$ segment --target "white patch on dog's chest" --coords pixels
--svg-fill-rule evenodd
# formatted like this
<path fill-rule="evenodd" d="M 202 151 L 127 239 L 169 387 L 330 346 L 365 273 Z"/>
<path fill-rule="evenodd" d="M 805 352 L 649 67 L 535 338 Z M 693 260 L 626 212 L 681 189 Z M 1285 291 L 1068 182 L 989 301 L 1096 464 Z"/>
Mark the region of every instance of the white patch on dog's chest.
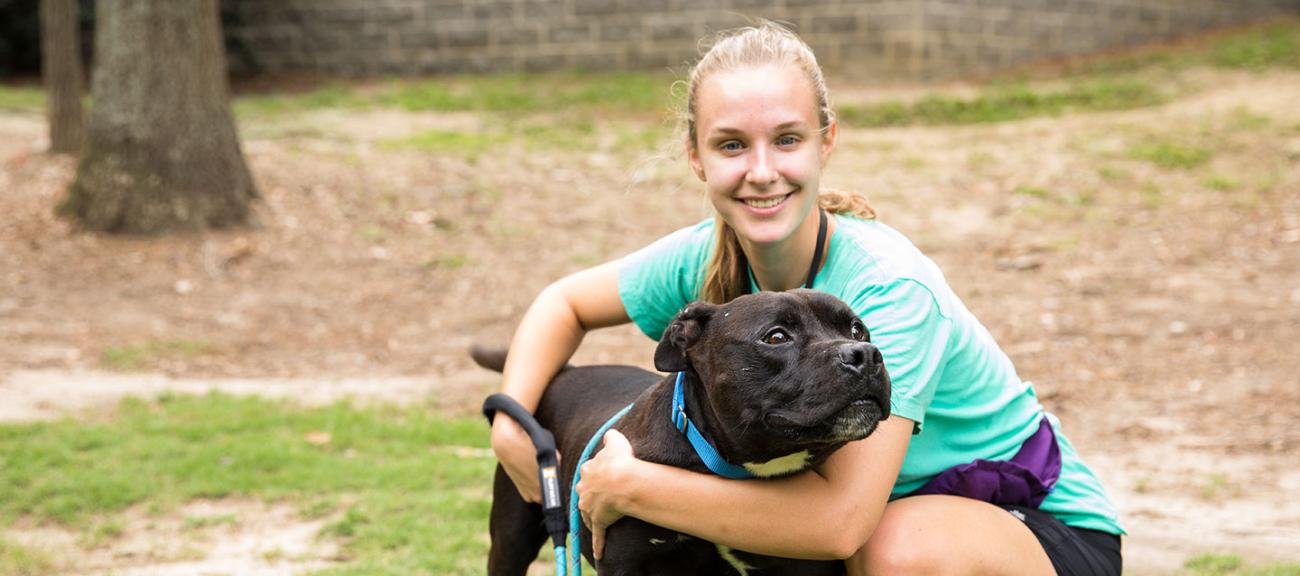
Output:
<path fill-rule="evenodd" d="M 806 450 L 759 463 L 742 463 L 744 468 L 756 476 L 761 477 L 770 477 L 805 470 L 812 455 Z"/>
<path fill-rule="evenodd" d="M 754 568 L 747 565 L 736 556 L 731 548 L 721 545 L 715 544 L 716 549 L 723 559 L 727 561 L 741 576 L 748 576 L 748 571 Z"/>

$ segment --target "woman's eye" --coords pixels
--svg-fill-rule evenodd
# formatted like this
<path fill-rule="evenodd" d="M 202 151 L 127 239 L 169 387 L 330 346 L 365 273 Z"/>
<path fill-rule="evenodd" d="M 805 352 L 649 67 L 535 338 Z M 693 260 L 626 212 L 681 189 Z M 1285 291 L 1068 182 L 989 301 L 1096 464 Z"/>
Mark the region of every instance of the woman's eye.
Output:
<path fill-rule="evenodd" d="M 799 142 L 798 138 L 792 135 L 787 135 L 780 137 L 777 141 L 778 146 L 791 146 L 795 145 Z"/>
<path fill-rule="evenodd" d="M 722 143 L 719 147 L 720 150 L 728 152 L 732 152 L 739 151 L 743 149 L 743 145 L 738 141 L 733 140 Z"/>
<path fill-rule="evenodd" d="M 785 344 L 791 341 L 792 339 L 788 333 L 782 329 L 777 328 L 770 331 L 762 338 L 762 342 L 766 344 L 773 345 Z"/>

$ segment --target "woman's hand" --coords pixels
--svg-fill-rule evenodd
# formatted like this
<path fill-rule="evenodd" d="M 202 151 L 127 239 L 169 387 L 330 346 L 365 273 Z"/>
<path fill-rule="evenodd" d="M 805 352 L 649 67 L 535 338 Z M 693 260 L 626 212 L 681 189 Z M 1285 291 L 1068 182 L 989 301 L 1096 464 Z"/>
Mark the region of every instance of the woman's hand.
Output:
<path fill-rule="evenodd" d="M 579 509 L 584 522 L 592 532 L 593 553 L 596 559 L 602 558 L 605 529 L 624 516 L 622 506 L 630 482 L 638 477 L 633 469 L 641 462 L 635 456 L 628 440 L 616 430 L 611 429 L 604 435 L 604 448 L 581 467 L 581 479 L 576 488 L 579 500 Z"/>
<path fill-rule="evenodd" d="M 491 435 L 492 447 L 500 463 L 525 501 L 532 503 L 541 503 L 538 469 L 536 458 L 537 451 L 531 439 L 520 425 L 508 416 L 501 414 L 494 419 Z"/>

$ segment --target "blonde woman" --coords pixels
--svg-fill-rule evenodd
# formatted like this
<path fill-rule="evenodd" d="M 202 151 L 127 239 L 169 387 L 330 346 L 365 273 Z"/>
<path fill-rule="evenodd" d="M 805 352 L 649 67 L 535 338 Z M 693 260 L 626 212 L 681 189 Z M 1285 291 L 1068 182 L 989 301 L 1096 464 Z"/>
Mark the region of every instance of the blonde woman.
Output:
<path fill-rule="evenodd" d="M 779 480 L 732 480 L 641 461 L 616 431 L 606 434 L 604 450 L 583 466 L 578 490 L 584 521 L 592 528 L 598 557 L 606 528 L 625 514 L 735 549 L 782 557 L 844 560 L 849 574 L 1120 574 L 1120 524 L 1103 489 L 987 331 L 952 292 L 938 268 L 898 232 L 875 220 L 871 207 L 862 196 L 823 190 L 819 178 L 835 147 L 838 130 L 823 76 L 811 50 L 789 29 L 767 23 L 726 33 L 700 58 L 689 79 L 685 120 L 687 157 L 717 213 L 714 218 L 672 233 L 625 258 L 574 273 L 546 287 L 528 310 L 513 337 L 502 390 L 534 410 L 550 378 L 566 363 L 588 330 L 632 322 L 656 340 L 682 306 L 697 298 L 722 303 L 750 291 L 807 288 L 828 292 L 847 302 L 867 325 L 892 377 L 891 416 L 868 438 L 848 444 L 816 469 Z M 527 437 L 510 419 L 497 418 L 492 431 L 493 448 L 525 499 L 538 500 L 534 451 Z"/>

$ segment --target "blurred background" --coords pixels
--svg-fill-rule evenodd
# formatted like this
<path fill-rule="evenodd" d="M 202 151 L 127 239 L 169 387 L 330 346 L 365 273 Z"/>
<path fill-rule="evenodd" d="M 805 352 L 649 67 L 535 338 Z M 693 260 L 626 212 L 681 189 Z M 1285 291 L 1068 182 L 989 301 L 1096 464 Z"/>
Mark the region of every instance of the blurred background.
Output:
<path fill-rule="evenodd" d="M 824 181 L 869 196 L 884 222 L 902 231 L 939 264 L 957 293 L 996 337 L 1106 485 L 1128 530 L 1125 563 L 1130 574 L 1300 574 L 1300 474 L 1294 468 L 1300 442 L 1300 86 L 1300 3 L 1295 0 L 993 0 L 977 3 L 934 0 L 411 0 L 0 1 L 0 574 L 475 574 L 484 571 L 493 459 L 477 407 L 500 383 L 468 359 L 469 344 L 506 345 L 518 319 L 542 287 L 568 273 L 615 258 L 712 214 L 683 156 L 676 117 L 689 64 L 708 35 L 761 17 L 789 23 L 809 42 L 826 69 L 842 132 Z M 628 326 L 590 334 L 574 362 L 650 365 L 654 341 Z"/>

